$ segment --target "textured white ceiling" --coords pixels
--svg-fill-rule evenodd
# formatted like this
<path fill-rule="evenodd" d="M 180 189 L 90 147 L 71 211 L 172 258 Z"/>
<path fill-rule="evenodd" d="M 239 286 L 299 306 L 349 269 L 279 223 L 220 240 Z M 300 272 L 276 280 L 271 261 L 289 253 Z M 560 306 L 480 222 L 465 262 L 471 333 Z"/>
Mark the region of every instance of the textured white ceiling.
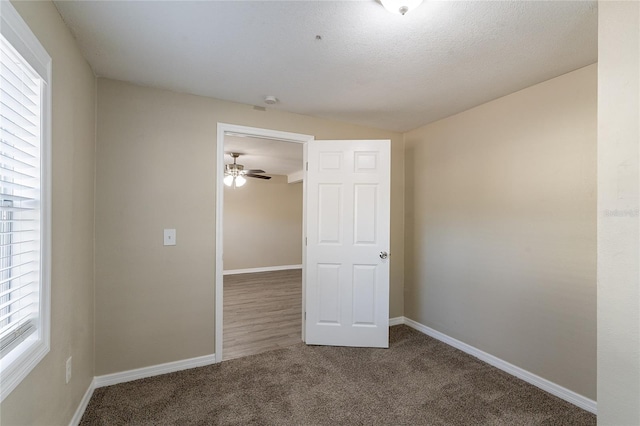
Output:
<path fill-rule="evenodd" d="M 271 108 L 398 131 L 406 131 L 597 61 L 597 1 L 428 1 L 406 16 L 390 14 L 375 0 L 355 1 L 57 1 L 56 6 L 78 40 L 84 54 L 96 73 L 100 76 L 255 105 L 263 105 L 264 95 L 274 95 L 281 100 Z"/>

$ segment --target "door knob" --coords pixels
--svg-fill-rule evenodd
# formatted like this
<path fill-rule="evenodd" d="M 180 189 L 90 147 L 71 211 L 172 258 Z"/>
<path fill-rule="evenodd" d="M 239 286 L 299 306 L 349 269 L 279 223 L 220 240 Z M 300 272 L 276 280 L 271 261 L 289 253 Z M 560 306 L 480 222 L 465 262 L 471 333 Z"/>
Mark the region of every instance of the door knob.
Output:
<path fill-rule="evenodd" d="M 381 251 L 379 255 L 381 259 L 387 259 L 388 255 L 389 254 L 385 251 Z"/>

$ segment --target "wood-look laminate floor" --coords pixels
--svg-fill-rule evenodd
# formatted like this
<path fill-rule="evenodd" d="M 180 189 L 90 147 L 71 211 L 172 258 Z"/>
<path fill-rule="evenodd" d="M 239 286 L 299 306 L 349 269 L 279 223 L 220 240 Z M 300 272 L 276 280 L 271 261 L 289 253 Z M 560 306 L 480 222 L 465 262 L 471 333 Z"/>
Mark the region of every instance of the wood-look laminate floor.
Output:
<path fill-rule="evenodd" d="M 301 324 L 302 286 L 301 269 L 280 271 L 230 275 L 224 276 L 223 339 L 223 359 L 227 360 L 290 346 L 301 342 Z"/>

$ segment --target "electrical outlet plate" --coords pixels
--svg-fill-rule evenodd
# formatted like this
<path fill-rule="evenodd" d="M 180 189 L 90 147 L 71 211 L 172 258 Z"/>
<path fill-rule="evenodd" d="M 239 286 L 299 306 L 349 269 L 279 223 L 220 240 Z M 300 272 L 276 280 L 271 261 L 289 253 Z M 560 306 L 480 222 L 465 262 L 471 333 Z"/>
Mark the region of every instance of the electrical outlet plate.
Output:
<path fill-rule="evenodd" d="M 69 383 L 72 375 L 72 357 L 69 357 L 66 361 L 66 379 L 65 379 L 67 384 Z"/>

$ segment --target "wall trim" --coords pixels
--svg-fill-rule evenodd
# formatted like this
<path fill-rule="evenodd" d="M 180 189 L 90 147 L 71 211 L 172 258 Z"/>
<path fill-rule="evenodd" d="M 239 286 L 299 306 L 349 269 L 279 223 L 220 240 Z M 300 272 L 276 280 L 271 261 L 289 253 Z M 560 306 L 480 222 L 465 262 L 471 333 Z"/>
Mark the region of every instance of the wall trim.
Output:
<path fill-rule="evenodd" d="M 76 411 L 69 424 L 69 426 L 78 426 L 84 414 L 96 387 L 95 382 L 95 378 L 93 378 L 88 387 Z"/>
<path fill-rule="evenodd" d="M 287 180 L 289 184 L 298 183 L 298 182 L 302 182 L 304 178 L 304 170 L 300 170 L 287 175 Z"/>
<path fill-rule="evenodd" d="M 543 390 L 593 414 L 597 414 L 597 402 L 559 385 L 483 351 L 447 335 L 403 316 L 403 323 L 412 328 L 475 357 L 501 370 L 510 374 Z"/>
<path fill-rule="evenodd" d="M 302 269 L 302 264 L 298 265 L 285 265 L 265 267 L 253 268 L 241 269 L 229 270 L 225 270 L 222 275 L 230 275 L 250 273 L 266 272 L 286 270 Z"/>
<path fill-rule="evenodd" d="M 394 326 L 398 325 L 405 324 L 405 318 L 402 316 L 399 317 L 389 318 L 389 326 Z"/>
<path fill-rule="evenodd" d="M 208 355 L 145 367 L 101 376 L 96 376 L 94 379 L 95 388 L 98 388 L 131 381 L 160 375 L 173 372 L 204 366 L 216 363 L 216 358 L 215 354 Z"/>

